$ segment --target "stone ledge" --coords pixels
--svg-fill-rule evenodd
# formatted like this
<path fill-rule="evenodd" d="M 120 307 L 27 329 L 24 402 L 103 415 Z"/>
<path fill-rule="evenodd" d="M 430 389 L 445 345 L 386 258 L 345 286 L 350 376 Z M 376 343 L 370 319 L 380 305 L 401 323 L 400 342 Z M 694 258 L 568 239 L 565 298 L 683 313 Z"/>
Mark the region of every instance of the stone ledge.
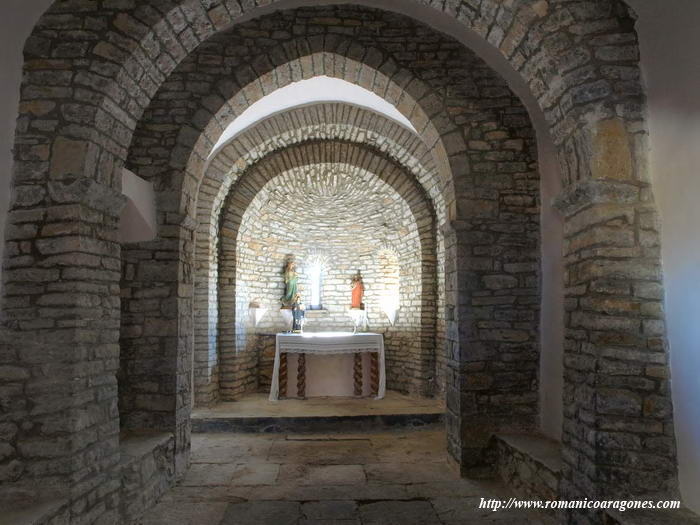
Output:
<path fill-rule="evenodd" d="M 641 203 L 641 191 L 644 185 L 637 183 L 622 182 L 602 180 L 585 180 L 572 185 L 564 189 L 561 194 L 553 200 L 552 206 L 558 210 L 566 217 L 572 216 L 590 205 L 601 204 L 634 204 Z"/>
<path fill-rule="evenodd" d="M 414 428 L 427 428 L 431 426 L 444 424 L 444 415 L 440 413 L 425 413 L 421 414 L 412 414 L 337 416 L 262 417 L 192 417 L 192 433 L 251 433 L 255 434 L 272 433 L 320 433 L 365 432 L 386 431 L 391 429 Z"/>
<path fill-rule="evenodd" d="M 79 204 L 113 217 L 118 219 L 127 202 L 127 197 L 120 192 L 109 186 L 87 177 L 81 176 L 71 176 L 62 179 L 49 182 L 49 194 L 54 204 Z"/>
<path fill-rule="evenodd" d="M 130 523 L 140 517 L 144 511 L 153 506 L 164 493 L 175 484 L 175 460 L 174 456 L 175 440 L 173 433 L 149 431 L 129 433 L 120 438 L 120 450 L 121 456 L 118 470 L 121 487 L 121 505 L 120 514 L 124 523 Z"/>
<path fill-rule="evenodd" d="M 140 460 L 145 456 L 152 453 L 157 448 L 167 446 L 168 441 L 174 438 L 173 434 L 168 432 L 157 432 L 137 432 L 125 434 L 120 437 L 120 445 L 121 463 L 123 464 L 131 462 L 135 460 Z"/>
<path fill-rule="evenodd" d="M 562 467 L 562 463 L 561 444 L 555 440 L 539 435 L 515 434 L 500 434 L 495 437 L 503 441 L 510 446 L 527 455 L 553 472 L 560 472 Z"/>
<path fill-rule="evenodd" d="M 330 314 L 329 310 L 325 309 L 321 309 L 313 310 L 309 309 L 305 310 L 305 316 L 309 318 L 321 317 L 325 317 L 330 315 Z"/>
<path fill-rule="evenodd" d="M 493 462 L 498 475 L 511 487 L 518 496 L 533 499 L 551 500 L 558 498 L 560 477 L 562 465 L 561 447 L 560 443 L 541 435 L 533 434 L 501 434 L 494 436 L 490 451 L 495 456 Z"/>

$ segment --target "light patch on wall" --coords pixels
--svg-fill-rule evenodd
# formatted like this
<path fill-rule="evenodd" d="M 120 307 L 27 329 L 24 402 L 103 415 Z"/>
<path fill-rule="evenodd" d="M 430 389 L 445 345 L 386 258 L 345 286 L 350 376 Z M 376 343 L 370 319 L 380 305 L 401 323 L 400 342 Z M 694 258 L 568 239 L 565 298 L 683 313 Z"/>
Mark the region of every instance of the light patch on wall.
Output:
<path fill-rule="evenodd" d="M 156 200 L 153 184 L 139 177 L 125 167 L 122 171 L 122 192 L 128 198 L 127 204 L 122 212 L 120 220 L 119 239 L 122 243 L 144 242 L 155 239 L 157 233 Z"/>
<path fill-rule="evenodd" d="M 352 104 L 372 110 L 402 125 L 413 132 L 417 133 L 411 122 L 391 104 L 368 90 L 344 80 L 323 76 L 319 76 L 293 83 L 277 90 L 254 103 L 231 123 L 222 135 L 209 156 L 211 158 L 227 143 L 243 131 L 270 116 L 293 107 L 324 102 L 343 102 Z"/>
<path fill-rule="evenodd" d="M 397 316 L 400 306 L 400 277 L 399 258 L 395 251 L 389 248 L 385 248 L 379 251 L 378 259 L 385 286 L 380 298 L 380 307 L 392 326 L 396 323 Z"/>

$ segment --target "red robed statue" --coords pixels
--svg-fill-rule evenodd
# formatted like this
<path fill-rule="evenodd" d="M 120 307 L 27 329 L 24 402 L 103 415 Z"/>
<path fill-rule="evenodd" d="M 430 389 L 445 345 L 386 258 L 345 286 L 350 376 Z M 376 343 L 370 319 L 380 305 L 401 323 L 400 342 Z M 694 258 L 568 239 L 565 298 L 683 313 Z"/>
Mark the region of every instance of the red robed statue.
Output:
<path fill-rule="evenodd" d="M 357 273 L 352 279 L 352 297 L 351 308 L 356 309 L 364 309 L 363 299 L 364 287 L 361 274 L 359 269 Z"/>

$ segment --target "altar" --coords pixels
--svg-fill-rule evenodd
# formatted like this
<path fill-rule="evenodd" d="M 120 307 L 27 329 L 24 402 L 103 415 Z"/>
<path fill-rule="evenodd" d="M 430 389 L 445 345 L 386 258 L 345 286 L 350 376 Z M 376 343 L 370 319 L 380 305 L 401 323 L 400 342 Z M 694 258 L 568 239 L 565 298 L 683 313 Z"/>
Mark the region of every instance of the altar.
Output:
<path fill-rule="evenodd" d="M 364 371 L 369 368 L 370 395 L 380 400 L 385 396 L 386 386 L 385 359 L 383 335 L 374 333 L 324 332 L 318 333 L 280 333 L 276 335 L 276 348 L 269 400 L 274 401 L 286 396 L 289 379 L 289 371 L 288 354 L 297 354 L 296 379 L 297 397 L 306 398 L 307 356 L 324 356 L 344 354 L 353 354 L 353 364 L 346 373 L 352 378 L 354 395 L 358 397 L 363 395 L 363 383 L 366 376 Z M 363 355 L 368 355 L 369 359 L 363 359 Z"/>

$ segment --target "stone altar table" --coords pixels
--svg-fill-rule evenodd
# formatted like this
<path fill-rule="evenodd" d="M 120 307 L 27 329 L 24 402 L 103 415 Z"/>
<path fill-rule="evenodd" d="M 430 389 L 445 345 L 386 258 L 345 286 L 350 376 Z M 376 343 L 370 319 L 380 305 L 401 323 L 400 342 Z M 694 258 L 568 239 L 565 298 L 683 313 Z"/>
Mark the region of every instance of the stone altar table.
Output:
<path fill-rule="evenodd" d="M 374 333 L 324 332 L 318 333 L 280 333 L 276 335 L 276 348 L 269 400 L 273 401 L 278 400 L 281 392 L 286 393 L 288 380 L 287 371 L 287 355 L 291 353 L 298 354 L 297 379 L 297 397 L 305 397 L 306 385 L 306 372 L 305 368 L 306 354 L 321 355 L 346 354 L 354 354 L 354 366 L 352 370 L 353 374 L 355 396 L 362 396 L 362 385 L 364 373 L 362 359 L 362 354 L 370 352 L 370 372 L 372 396 L 379 400 L 384 397 L 386 388 L 385 357 L 383 335 Z"/>

